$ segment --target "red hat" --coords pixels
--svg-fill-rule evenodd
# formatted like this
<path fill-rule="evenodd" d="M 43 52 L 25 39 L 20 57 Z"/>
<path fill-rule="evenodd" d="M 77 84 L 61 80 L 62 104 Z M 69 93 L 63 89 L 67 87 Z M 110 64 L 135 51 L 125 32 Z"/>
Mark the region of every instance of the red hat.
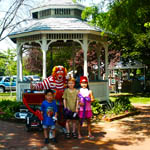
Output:
<path fill-rule="evenodd" d="M 86 76 L 81 76 L 80 79 L 80 83 L 84 82 L 88 83 L 88 80 Z"/>

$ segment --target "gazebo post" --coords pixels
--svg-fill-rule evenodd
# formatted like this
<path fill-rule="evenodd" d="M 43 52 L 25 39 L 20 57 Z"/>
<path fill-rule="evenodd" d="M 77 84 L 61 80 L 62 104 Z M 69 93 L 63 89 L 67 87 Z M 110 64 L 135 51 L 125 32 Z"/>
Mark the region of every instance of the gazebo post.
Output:
<path fill-rule="evenodd" d="M 107 87 L 106 94 L 107 100 L 109 100 L 109 88 L 108 75 L 108 45 L 106 42 L 104 46 L 105 50 L 105 80 L 107 80 L 107 86 L 106 89 Z"/>
<path fill-rule="evenodd" d="M 100 63 L 100 51 L 101 50 L 97 51 L 97 55 L 98 67 L 98 80 L 101 80 L 101 75 L 100 74 L 101 70 L 100 65 L 101 61 Z"/>
<path fill-rule="evenodd" d="M 82 48 L 84 52 L 84 76 L 88 76 L 88 72 L 87 59 L 88 43 L 88 39 L 87 35 L 84 35 L 83 38 L 83 43 Z"/>
<path fill-rule="evenodd" d="M 75 43 L 73 42 L 72 46 L 73 58 L 72 56 L 73 62 L 73 78 L 75 75 Z"/>
<path fill-rule="evenodd" d="M 18 82 L 23 80 L 22 73 L 22 54 L 21 49 L 22 45 L 21 44 L 17 42 L 17 77 L 16 90 L 18 94 L 20 89 L 19 90 L 19 86 Z M 20 101 L 20 95 L 17 94 L 17 101 Z"/>
<path fill-rule="evenodd" d="M 105 44 L 104 49 L 105 47 L 105 79 L 108 80 L 108 44 Z"/>
<path fill-rule="evenodd" d="M 41 46 L 43 54 L 43 77 L 41 78 L 45 79 L 47 77 L 46 72 L 46 55 L 48 48 L 47 42 L 46 35 L 43 35 L 42 38 L 42 45 Z"/>

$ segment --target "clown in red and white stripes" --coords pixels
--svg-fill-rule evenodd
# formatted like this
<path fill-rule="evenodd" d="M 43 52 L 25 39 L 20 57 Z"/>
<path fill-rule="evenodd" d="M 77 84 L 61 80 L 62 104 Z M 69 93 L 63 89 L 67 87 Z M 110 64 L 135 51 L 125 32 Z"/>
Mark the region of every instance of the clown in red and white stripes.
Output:
<path fill-rule="evenodd" d="M 43 82 L 35 84 L 36 85 L 32 85 L 32 82 L 31 85 L 31 89 L 34 90 L 41 90 L 52 89 L 56 91 L 55 96 L 55 97 L 58 107 L 60 113 L 58 114 L 59 116 L 58 115 L 59 124 L 63 126 L 65 125 L 65 122 L 63 120 L 63 101 L 62 97 L 65 87 L 66 89 L 67 82 L 66 78 L 67 74 L 67 69 L 62 66 L 55 66 L 52 71 L 52 75 L 47 78 L 43 80 Z"/>

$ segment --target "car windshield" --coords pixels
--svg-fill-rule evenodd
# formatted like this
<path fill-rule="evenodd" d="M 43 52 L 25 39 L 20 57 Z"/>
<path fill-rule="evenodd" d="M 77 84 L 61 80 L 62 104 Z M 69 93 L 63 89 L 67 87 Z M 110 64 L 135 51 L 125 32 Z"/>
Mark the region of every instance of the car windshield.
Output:
<path fill-rule="evenodd" d="M 39 79 L 39 76 L 33 76 L 33 78 L 38 79 Z"/>
<path fill-rule="evenodd" d="M 24 77 L 23 80 L 26 81 L 31 81 L 26 77 Z"/>
<path fill-rule="evenodd" d="M 23 81 L 30 81 L 27 77 L 23 77 Z M 15 77 L 13 77 L 13 82 L 16 82 L 17 80 L 17 78 Z"/>
<path fill-rule="evenodd" d="M 2 79 L 2 77 L 0 77 L 0 82 Z"/>

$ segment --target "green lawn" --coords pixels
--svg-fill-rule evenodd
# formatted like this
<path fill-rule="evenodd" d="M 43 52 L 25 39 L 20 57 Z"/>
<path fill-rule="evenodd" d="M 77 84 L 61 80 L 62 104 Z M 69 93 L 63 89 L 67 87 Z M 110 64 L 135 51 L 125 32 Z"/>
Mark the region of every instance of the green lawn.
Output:
<path fill-rule="evenodd" d="M 16 93 L 0 93 L 0 101 L 5 100 L 17 101 L 16 100 Z"/>
<path fill-rule="evenodd" d="M 136 94 L 128 93 L 120 93 L 114 94 L 115 93 L 111 94 L 110 95 L 110 100 L 115 101 L 116 98 L 120 96 L 128 96 L 132 104 L 133 103 L 137 103 L 146 104 L 150 104 L 150 93 L 145 93 L 147 94 L 141 93 Z"/>
<path fill-rule="evenodd" d="M 118 94 L 112 93 L 114 94 L 110 94 L 110 100 L 115 101 L 116 98 L 120 96 L 128 96 L 132 104 L 133 103 L 139 103 L 146 104 L 150 104 L 150 93 L 146 94 L 138 93 L 139 94 L 125 93 L 116 93 Z M 9 100 L 16 101 L 16 93 L 12 93 L 12 95 L 11 97 L 11 93 L 0 93 L 0 101 L 3 100 Z"/>

